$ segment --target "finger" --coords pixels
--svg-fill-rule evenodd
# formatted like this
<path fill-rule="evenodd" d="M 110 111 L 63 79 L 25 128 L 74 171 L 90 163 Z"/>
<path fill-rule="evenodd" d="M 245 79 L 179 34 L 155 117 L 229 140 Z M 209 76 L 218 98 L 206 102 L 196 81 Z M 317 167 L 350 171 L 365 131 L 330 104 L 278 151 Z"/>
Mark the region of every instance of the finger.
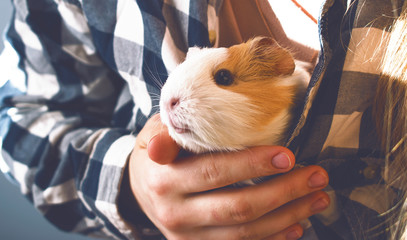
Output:
<path fill-rule="evenodd" d="M 159 114 L 156 114 L 151 117 L 146 123 L 143 128 L 140 132 L 137 137 L 137 145 L 142 148 L 146 149 L 149 142 L 152 137 L 155 136 L 161 132 L 165 131 L 165 125 L 161 123 L 161 119 Z"/>
<path fill-rule="evenodd" d="M 303 230 L 302 226 L 298 223 L 291 226 L 276 234 L 274 234 L 271 236 L 265 238 L 265 240 L 296 240 L 300 238 L 303 234 Z"/>
<path fill-rule="evenodd" d="M 195 156 L 191 158 L 187 158 L 182 161 L 178 162 L 173 166 L 172 170 L 179 171 L 179 174 L 174 174 L 175 181 L 180 183 L 179 187 L 186 193 L 201 192 L 223 187 L 241 181 L 253 178 L 272 175 L 288 171 L 294 166 L 295 158 L 291 151 L 286 148 L 277 146 L 260 146 L 237 152 L 221 153 L 211 153 L 204 155 Z M 190 169 L 187 171 L 184 169 Z"/>
<path fill-rule="evenodd" d="M 240 224 L 225 226 L 213 226 L 203 227 L 201 231 L 195 234 L 201 234 L 201 239 L 249 239 L 253 240 L 260 239 L 291 239 L 296 239 L 295 236 L 300 237 L 303 233 L 302 227 L 297 223 L 300 221 L 306 219 L 322 210 L 320 209 L 313 208 L 314 203 L 322 200 L 329 204 L 329 198 L 327 194 L 321 191 L 318 192 L 315 192 L 304 197 L 296 200 L 288 204 L 253 221 Z"/>
<path fill-rule="evenodd" d="M 294 200 L 320 190 L 327 186 L 328 182 L 328 178 L 326 173 L 320 166 L 310 166 L 284 174 L 269 181 L 258 185 L 237 189 L 223 189 L 199 194 L 191 195 L 188 200 L 184 202 L 185 209 L 195 209 L 195 211 L 188 211 L 179 213 L 178 219 L 188 219 L 188 222 L 182 224 L 193 226 L 199 225 L 203 226 L 228 225 L 238 224 L 253 221 L 282 206 Z"/>
<path fill-rule="evenodd" d="M 315 166 L 310 166 L 287 173 L 262 184 L 257 185 L 241 189 L 236 189 L 223 192 L 216 192 L 206 195 L 206 198 L 202 198 L 200 204 L 207 207 L 211 213 L 206 221 L 208 225 L 215 224 L 236 224 L 254 220 L 267 213 L 274 210 L 287 203 L 324 188 L 328 183 L 328 178 L 326 172 L 321 167 Z M 311 186 L 309 181 L 315 181 L 315 178 L 325 178 L 323 179 L 316 179 L 319 181 L 317 185 Z M 204 199 L 206 202 L 202 202 Z"/>
<path fill-rule="evenodd" d="M 297 225 L 301 221 L 310 217 L 315 214 L 319 213 L 326 209 L 330 205 L 330 200 L 326 192 L 318 191 L 299 199 L 297 199 L 258 219 L 255 224 L 251 222 L 248 227 L 253 231 L 259 233 L 259 235 L 268 235 L 267 239 L 287 239 L 289 234 L 291 239 L 298 239 L 302 235 L 302 231 L 298 231 L 298 226 L 292 231 L 291 227 Z M 282 232 L 281 229 L 285 229 Z M 287 226 L 292 226 L 288 228 Z"/>
<path fill-rule="evenodd" d="M 180 148 L 173 139 L 169 136 L 168 132 L 165 127 L 165 130 L 152 137 L 149 142 L 147 148 L 150 159 L 160 164 L 167 164 L 173 162 L 177 156 L 180 150 Z"/>
<path fill-rule="evenodd" d="M 173 161 L 176 157 L 180 149 L 173 139 L 169 136 L 167 127 L 163 123 L 162 125 L 161 119 L 159 114 L 156 114 L 149 119 L 145 125 L 143 129 L 139 134 L 137 138 L 137 142 L 138 146 L 142 148 L 147 149 L 148 153 L 150 159 L 160 164 L 167 164 Z"/>

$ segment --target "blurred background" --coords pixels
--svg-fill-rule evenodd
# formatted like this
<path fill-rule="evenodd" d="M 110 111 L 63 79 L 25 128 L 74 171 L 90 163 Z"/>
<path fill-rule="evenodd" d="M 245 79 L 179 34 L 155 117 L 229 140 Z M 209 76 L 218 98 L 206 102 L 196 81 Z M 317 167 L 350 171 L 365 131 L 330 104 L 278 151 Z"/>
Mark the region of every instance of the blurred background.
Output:
<path fill-rule="evenodd" d="M 9 182 L 0 171 L 0 239 L 9 240 L 41 239 L 42 240 L 90 240 L 90 238 L 83 237 L 77 234 L 69 234 L 60 231 L 43 218 L 41 214 L 33 207 L 25 197 L 20 194 L 19 188 Z M 10 0 L 0 0 L 0 29 L 2 38 L 0 42 L 0 52 L 4 49 L 4 32 L 10 18 L 12 9 Z"/>

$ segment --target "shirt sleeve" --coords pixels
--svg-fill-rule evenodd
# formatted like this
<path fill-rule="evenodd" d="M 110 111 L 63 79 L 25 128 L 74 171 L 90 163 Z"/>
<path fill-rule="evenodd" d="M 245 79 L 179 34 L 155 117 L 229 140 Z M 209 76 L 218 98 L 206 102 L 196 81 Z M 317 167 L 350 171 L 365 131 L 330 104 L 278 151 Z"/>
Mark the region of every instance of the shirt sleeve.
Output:
<path fill-rule="evenodd" d="M 129 155 L 135 143 L 135 136 L 131 135 L 130 131 L 123 128 L 111 128 L 112 115 L 120 93 L 124 85 L 123 80 L 110 70 L 100 58 L 96 50 L 84 16 L 79 5 L 72 1 L 58 1 L 47 3 L 43 1 L 15 1 L 13 16 L 6 34 L 5 49 L 0 58 L 1 65 L 0 112 L 0 130 L 2 141 L 2 158 L 0 162 L 1 169 L 9 179 L 18 184 L 21 191 L 46 218 L 61 230 L 76 232 L 92 236 L 100 236 L 112 238 L 134 238 L 135 234 L 121 218 L 116 204 L 124 169 Z"/>

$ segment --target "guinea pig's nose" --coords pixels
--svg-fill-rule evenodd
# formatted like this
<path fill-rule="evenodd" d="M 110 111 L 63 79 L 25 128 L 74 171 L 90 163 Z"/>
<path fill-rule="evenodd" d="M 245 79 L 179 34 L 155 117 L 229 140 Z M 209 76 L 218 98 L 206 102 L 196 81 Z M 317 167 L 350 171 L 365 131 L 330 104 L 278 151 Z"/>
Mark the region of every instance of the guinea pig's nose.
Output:
<path fill-rule="evenodd" d="M 180 102 L 180 99 L 178 98 L 171 98 L 169 102 L 169 106 L 171 110 L 172 110 L 178 106 Z"/>

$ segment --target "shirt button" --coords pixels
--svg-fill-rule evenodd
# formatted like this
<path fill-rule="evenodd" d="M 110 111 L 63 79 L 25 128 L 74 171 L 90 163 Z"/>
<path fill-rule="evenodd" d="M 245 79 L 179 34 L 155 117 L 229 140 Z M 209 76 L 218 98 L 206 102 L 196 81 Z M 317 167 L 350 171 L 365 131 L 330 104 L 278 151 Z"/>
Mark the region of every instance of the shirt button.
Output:
<path fill-rule="evenodd" d="M 212 47 L 215 45 L 216 41 L 216 36 L 217 38 L 216 33 L 216 31 L 214 30 L 210 30 L 208 31 L 209 39 L 210 43 Z"/>

